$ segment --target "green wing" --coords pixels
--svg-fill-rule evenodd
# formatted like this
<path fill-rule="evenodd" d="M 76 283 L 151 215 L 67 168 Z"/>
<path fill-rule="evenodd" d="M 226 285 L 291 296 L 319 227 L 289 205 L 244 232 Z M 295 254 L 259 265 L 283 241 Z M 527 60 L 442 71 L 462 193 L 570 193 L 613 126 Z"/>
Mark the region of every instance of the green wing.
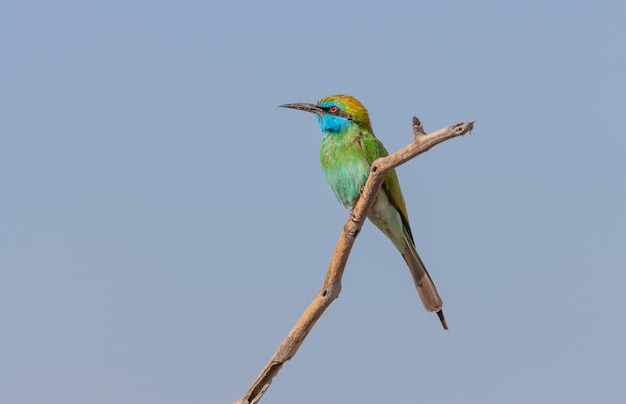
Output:
<path fill-rule="evenodd" d="M 402 193 L 397 175 L 395 170 L 390 170 L 387 175 L 382 186 L 383 190 L 386 194 L 393 206 L 397 209 L 401 216 L 405 229 L 414 243 L 405 203 Z M 361 144 L 370 165 L 377 159 L 388 155 L 387 151 L 379 140 L 372 134 L 366 131 L 361 131 Z"/>

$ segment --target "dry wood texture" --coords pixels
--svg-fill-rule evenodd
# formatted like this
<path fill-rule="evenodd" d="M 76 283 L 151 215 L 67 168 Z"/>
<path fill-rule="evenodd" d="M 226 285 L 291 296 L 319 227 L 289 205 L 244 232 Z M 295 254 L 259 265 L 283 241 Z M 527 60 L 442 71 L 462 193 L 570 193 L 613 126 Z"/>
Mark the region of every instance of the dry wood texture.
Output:
<path fill-rule="evenodd" d="M 381 186 L 388 171 L 427 151 L 434 146 L 446 140 L 470 133 L 473 128 L 474 121 L 455 124 L 438 130 L 429 134 L 424 134 L 423 126 L 417 117 L 413 117 L 414 142 L 386 157 L 377 159 L 371 166 L 370 175 L 362 190 L 359 198 L 350 213 L 350 217 L 344 226 L 333 256 L 322 288 L 294 326 L 271 359 L 262 370 L 241 399 L 234 404 L 257 404 L 285 362 L 293 357 L 304 340 L 317 321 L 334 300 L 338 297 L 341 289 L 341 280 L 351 249 L 373 203 L 376 195 Z"/>

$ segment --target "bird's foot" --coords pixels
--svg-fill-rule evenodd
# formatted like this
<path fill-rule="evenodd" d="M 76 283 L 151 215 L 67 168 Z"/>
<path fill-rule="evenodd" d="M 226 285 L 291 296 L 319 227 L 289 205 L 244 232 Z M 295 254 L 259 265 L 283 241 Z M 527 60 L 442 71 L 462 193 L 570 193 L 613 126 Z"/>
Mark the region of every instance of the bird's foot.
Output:
<path fill-rule="evenodd" d="M 361 221 L 357 219 L 355 215 L 351 212 L 350 213 L 350 219 L 355 223 L 360 223 Z"/>

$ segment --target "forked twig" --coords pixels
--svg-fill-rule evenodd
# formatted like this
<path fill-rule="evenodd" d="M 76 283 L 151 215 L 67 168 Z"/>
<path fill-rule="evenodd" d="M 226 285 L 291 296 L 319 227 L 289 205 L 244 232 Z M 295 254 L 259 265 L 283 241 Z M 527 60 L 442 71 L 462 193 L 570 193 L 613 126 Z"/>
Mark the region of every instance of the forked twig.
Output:
<path fill-rule="evenodd" d="M 241 399 L 234 404 L 257 404 L 270 385 L 273 378 L 278 374 L 284 363 L 293 357 L 304 340 L 317 321 L 334 300 L 338 297 L 341 290 L 341 281 L 350 251 L 363 224 L 387 173 L 392 169 L 427 151 L 434 146 L 446 140 L 472 132 L 474 121 L 459 123 L 440 129 L 430 134 L 424 134 L 423 126 L 417 117 L 413 117 L 414 142 L 386 157 L 377 159 L 372 163 L 369 177 L 361 192 L 360 196 L 350 213 L 350 217 L 344 226 L 333 256 L 322 288 L 294 326 L 271 359 L 262 370 Z"/>

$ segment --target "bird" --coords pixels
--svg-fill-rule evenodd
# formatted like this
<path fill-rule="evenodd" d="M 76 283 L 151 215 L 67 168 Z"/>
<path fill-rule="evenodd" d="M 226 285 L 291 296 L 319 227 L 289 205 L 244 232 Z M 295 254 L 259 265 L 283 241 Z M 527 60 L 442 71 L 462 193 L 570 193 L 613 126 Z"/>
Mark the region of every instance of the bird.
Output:
<path fill-rule="evenodd" d="M 314 114 L 322 131 L 320 154 L 321 164 L 328 183 L 335 196 L 344 207 L 349 208 L 354 206 L 369 176 L 371 164 L 377 159 L 388 155 L 387 151 L 374 134 L 367 109 L 361 102 L 352 96 L 343 94 L 322 97 L 316 104 L 306 103 L 292 103 L 278 106 L 308 112 Z M 444 329 L 448 330 L 448 326 L 442 310 L 443 302 L 427 270 L 416 249 L 404 199 L 395 170 L 390 170 L 387 174 L 374 202 L 367 215 L 369 220 L 388 237 L 401 254 L 410 270 L 415 285 L 424 308 L 429 312 L 436 312 Z"/>

